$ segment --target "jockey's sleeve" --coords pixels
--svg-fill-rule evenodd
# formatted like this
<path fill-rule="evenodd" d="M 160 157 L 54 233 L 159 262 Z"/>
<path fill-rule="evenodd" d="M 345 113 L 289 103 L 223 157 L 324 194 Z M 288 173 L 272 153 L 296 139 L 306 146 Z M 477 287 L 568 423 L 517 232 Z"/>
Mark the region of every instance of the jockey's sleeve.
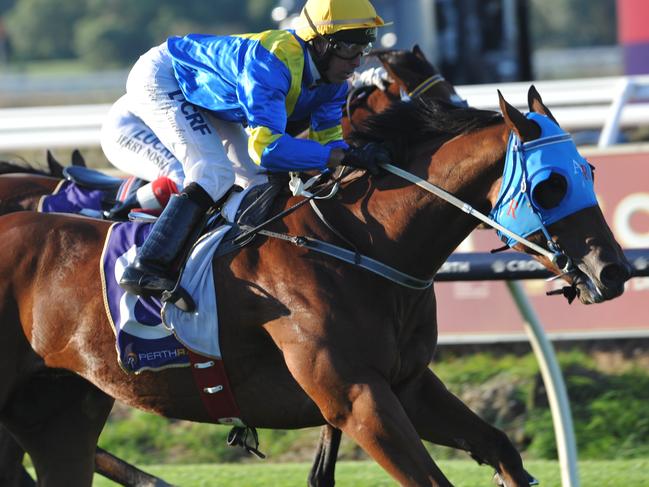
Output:
<path fill-rule="evenodd" d="M 286 171 L 321 170 L 325 168 L 332 149 L 331 145 L 309 140 L 296 139 L 285 133 L 287 120 L 294 107 L 302 88 L 302 74 L 304 67 L 304 58 L 302 48 L 297 42 L 284 44 L 285 51 L 279 51 L 275 45 L 272 53 L 261 45 L 247 54 L 254 57 L 254 62 L 247 62 L 238 80 L 237 94 L 250 128 L 248 152 L 254 162 L 271 171 Z"/>
<path fill-rule="evenodd" d="M 343 140 L 341 121 L 343 115 L 342 108 L 345 102 L 348 91 L 346 83 L 332 86 L 332 88 L 338 87 L 331 101 L 324 103 L 311 114 L 311 126 L 309 132 L 309 139 L 316 141 L 321 144 L 334 148 L 342 148 L 346 149 L 348 146 Z"/>

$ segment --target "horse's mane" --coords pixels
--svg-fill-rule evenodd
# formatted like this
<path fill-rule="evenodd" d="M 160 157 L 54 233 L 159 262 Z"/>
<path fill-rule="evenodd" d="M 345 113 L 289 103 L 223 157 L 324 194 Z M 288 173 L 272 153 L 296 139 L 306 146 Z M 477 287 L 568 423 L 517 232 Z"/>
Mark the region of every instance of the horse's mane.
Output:
<path fill-rule="evenodd" d="M 367 118 L 360 127 L 351 134 L 352 144 L 361 144 L 369 142 L 385 142 L 389 144 L 393 151 L 395 158 L 399 159 L 409 147 L 424 141 L 436 141 L 440 144 L 453 137 L 487 127 L 502 122 L 502 116 L 497 112 L 472 108 L 458 107 L 449 103 L 432 99 L 419 98 L 404 102 L 400 102 L 392 105 L 384 111 Z"/>
<path fill-rule="evenodd" d="M 5 161 L 0 161 L 0 175 L 4 174 L 17 173 L 23 173 L 41 175 L 52 175 L 48 172 L 46 172 L 30 166 L 22 165 L 11 162 Z"/>

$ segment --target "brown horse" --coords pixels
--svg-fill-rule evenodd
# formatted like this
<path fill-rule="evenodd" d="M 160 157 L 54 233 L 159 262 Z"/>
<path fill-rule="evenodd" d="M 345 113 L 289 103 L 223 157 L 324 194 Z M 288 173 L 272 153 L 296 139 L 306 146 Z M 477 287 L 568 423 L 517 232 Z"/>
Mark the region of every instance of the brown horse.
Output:
<path fill-rule="evenodd" d="M 258 238 L 251 246 L 214 261 L 223 359 L 243 421 L 252 427 L 301 428 L 329 422 L 355 441 L 402 485 L 451 485 L 423 447 L 420 439 L 469 451 L 477 459 L 494 467 L 508 487 L 528 485 L 528 478 L 518 454 L 504 433 L 485 423 L 450 393 L 428 368 L 437 341 L 434 287 L 418 290 L 403 287 L 360 268 L 276 239 Z M 172 417 L 210 423 L 187 368 L 129 376 L 116 363 L 114 336 L 104 310 L 98 267 L 108 224 L 85 218 L 22 212 L 0 217 L 4 257 L 0 264 L 0 374 L 0 418 L 30 454 L 43 485 L 90 485 L 95 444 L 115 397 L 132 406 Z M 375 118 L 365 136 L 388 140 L 395 149 L 395 160 L 406 170 L 440 186 L 482 212 L 489 211 L 497 199 L 510 132 L 524 142 L 539 138 L 541 128 L 501 99 L 502 119 L 491 112 L 443 107 L 433 103 L 402 103 Z M 478 223 L 473 218 L 392 174 L 376 178 L 357 174 L 345 181 L 339 199 L 318 202 L 322 214 L 361 252 L 424 281 L 431 278 L 448 256 Z M 564 277 L 574 287 L 583 304 L 619 297 L 629 276 L 628 264 L 596 205 L 566 215 L 546 229 L 574 265 Z M 337 242 L 338 237 L 313 214 L 299 211 L 276 223 L 272 230 Z M 556 206 L 568 189 L 551 177 L 534 190 L 534 200 L 544 207 Z M 552 117 L 533 88 L 529 94 L 530 110 Z M 538 231 L 527 238 L 537 245 L 546 246 L 546 238 Z M 296 201 L 285 197 L 275 203 L 276 212 Z M 538 259 L 555 273 L 561 272 L 546 256 Z"/>
<path fill-rule="evenodd" d="M 396 102 L 401 101 L 405 95 L 410 98 L 422 98 L 442 100 L 452 104 L 462 104 L 463 100 L 459 97 L 453 85 L 444 79 L 436 67 L 428 61 L 418 45 L 414 45 L 412 51 L 404 50 L 377 50 L 372 53 L 382 64 L 388 72 L 393 81 L 383 90 L 375 86 L 362 87 L 351 91 L 343 121 L 343 132 L 346 138 L 350 135 L 352 131 L 362 126 L 364 121 L 368 116 L 380 113 Z"/>
<path fill-rule="evenodd" d="M 388 71 L 393 80 L 384 91 L 374 86 L 365 87 L 361 92 L 351 93 L 350 102 L 347 107 L 343 124 L 344 135 L 348 138 L 354 127 L 359 127 L 368 116 L 381 112 L 394 103 L 400 100 L 403 92 L 414 98 L 422 97 L 441 100 L 456 104 L 459 98 L 452 85 L 443 78 L 435 66 L 428 62 L 418 45 L 411 50 L 381 50 L 372 52 Z M 59 183 L 63 173 L 63 167 L 48 150 L 47 155 L 48 173 L 8 163 L 0 162 L 0 214 L 23 210 L 36 210 L 42 196 L 50 194 Z M 125 463 L 120 464 L 113 456 L 99 448 L 96 460 L 97 472 L 118 482 L 138 485 L 134 479 L 139 479 L 140 485 L 152 481 L 135 468 L 129 473 L 129 465 Z M 0 463 L 6 471 L 19 471 L 22 457 L 15 454 L 20 449 L 7 433 L 0 429 L 0 442 L 8 445 L 13 443 L 11 449 L 0 450 Z M 334 458 L 316 458 L 309 480 L 310 484 L 326 485 L 333 484 L 333 468 Z M 332 444 L 318 444 L 319 455 L 337 450 L 337 446 L 340 441 L 340 431 L 327 426 L 323 426 L 322 438 L 331 438 Z M 71 164 L 85 166 L 85 162 L 79 151 L 73 151 Z M 330 477 L 332 481 L 315 480 Z M 327 465 L 332 465 L 324 471 L 320 470 Z M 23 470 L 19 476 L 27 475 Z M 4 450 L 8 455 L 1 455 Z M 11 461 L 17 465 L 10 465 Z"/>

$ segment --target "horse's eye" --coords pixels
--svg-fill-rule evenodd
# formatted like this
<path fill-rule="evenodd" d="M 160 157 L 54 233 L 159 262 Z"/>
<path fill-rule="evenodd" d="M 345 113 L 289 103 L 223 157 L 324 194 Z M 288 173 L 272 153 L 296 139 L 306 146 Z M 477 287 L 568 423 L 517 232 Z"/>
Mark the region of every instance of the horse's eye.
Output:
<path fill-rule="evenodd" d="M 549 178 L 537 184 L 534 188 L 532 193 L 532 197 L 537 206 L 547 210 L 554 208 L 559 205 L 565 196 L 567 191 L 567 182 L 564 176 L 560 175 L 559 173 L 553 172 Z"/>

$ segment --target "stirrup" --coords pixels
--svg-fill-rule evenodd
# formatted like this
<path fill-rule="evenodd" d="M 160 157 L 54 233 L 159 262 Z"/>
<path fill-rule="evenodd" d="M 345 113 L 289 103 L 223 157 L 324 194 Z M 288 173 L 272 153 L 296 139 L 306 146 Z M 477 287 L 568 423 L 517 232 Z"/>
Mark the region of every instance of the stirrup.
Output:
<path fill-rule="evenodd" d="M 172 304 L 184 312 L 190 313 L 195 311 L 196 307 L 195 302 L 189 293 L 178 284 L 171 290 L 166 290 L 162 293 L 161 300 L 164 303 L 168 303 Z"/>

